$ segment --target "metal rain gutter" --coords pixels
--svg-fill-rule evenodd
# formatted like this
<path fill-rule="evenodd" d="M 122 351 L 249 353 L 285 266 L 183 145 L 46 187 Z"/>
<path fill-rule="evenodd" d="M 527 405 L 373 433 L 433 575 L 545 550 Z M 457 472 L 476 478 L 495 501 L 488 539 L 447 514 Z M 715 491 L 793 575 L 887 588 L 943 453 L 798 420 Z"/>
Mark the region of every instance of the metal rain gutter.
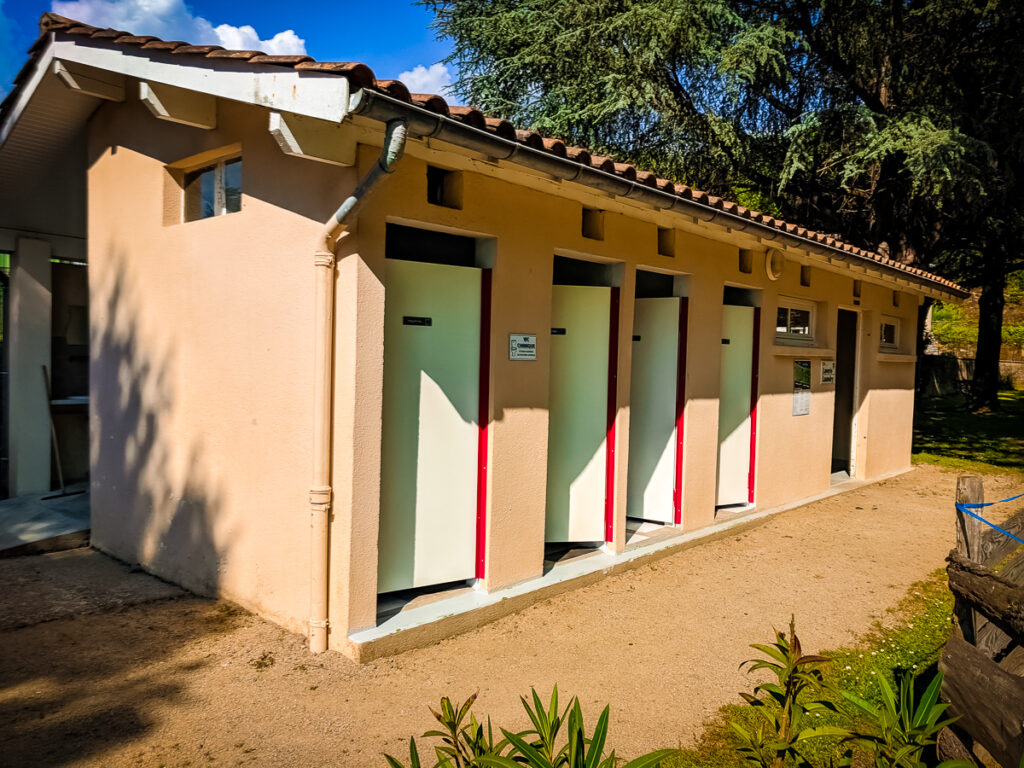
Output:
<path fill-rule="evenodd" d="M 408 119 L 409 134 L 418 138 L 436 138 L 460 147 L 478 152 L 498 160 L 509 160 L 565 181 L 574 181 L 626 199 L 636 200 L 659 210 L 676 212 L 743 232 L 760 235 L 770 240 L 787 242 L 825 257 L 868 268 L 920 285 L 923 289 L 961 297 L 968 296 L 967 292 L 932 282 L 893 266 L 862 257 L 794 233 L 788 232 L 651 187 L 493 134 L 384 94 L 364 88 L 353 94 L 350 100 L 350 112 L 385 122 L 398 118 Z"/>

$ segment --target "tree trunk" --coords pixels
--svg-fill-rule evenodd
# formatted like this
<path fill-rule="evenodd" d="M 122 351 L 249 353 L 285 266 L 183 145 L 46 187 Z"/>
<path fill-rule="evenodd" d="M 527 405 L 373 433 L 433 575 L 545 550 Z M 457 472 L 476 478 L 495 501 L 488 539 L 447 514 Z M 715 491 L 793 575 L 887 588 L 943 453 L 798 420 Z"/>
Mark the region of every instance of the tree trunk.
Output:
<path fill-rule="evenodd" d="M 916 367 L 915 384 L 915 398 L 919 402 L 924 395 L 924 391 L 926 384 L 926 372 L 923 358 L 931 342 L 929 325 L 927 321 L 930 312 L 935 300 L 931 297 L 925 297 L 924 301 L 919 307 L 917 321 L 915 351 L 918 358 L 918 363 Z"/>
<path fill-rule="evenodd" d="M 979 323 L 974 375 L 971 393 L 973 410 L 998 410 L 999 368 L 1006 278 L 1003 254 L 993 255 L 986 262 L 979 304 Z"/>

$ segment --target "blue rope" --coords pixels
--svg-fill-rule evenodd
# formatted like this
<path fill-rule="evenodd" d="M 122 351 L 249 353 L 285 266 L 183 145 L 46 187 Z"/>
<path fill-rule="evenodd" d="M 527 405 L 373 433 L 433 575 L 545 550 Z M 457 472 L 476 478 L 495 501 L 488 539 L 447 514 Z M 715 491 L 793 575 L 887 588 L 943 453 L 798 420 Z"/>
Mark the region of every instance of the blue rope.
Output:
<path fill-rule="evenodd" d="M 1024 540 L 1021 539 L 970 510 L 982 508 L 998 504 L 1012 501 L 1024 497 L 1024 493 L 1002 500 L 994 502 L 982 503 L 954 503 L 957 510 L 982 522 L 1015 541 L 1024 544 Z"/>
<path fill-rule="evenodd" d="M 968 508 L 981 508 L 991 506 L 997 504 L 1009 502 L 1024 497 L 1024 493 L 999 501 L 984 503 L 975 503 L 957 504 L 957 506 L 962 506 Z"/>

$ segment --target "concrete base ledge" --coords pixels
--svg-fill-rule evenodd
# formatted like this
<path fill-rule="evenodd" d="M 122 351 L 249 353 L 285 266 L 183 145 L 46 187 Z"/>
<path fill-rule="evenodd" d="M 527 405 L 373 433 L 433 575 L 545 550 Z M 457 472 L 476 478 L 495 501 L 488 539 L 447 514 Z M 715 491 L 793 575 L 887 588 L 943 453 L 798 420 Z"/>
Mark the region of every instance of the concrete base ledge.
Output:
<path fill-rule="evenodd" d="M 542 601 L 597 582 L 607 576 L 647 565 L 696 545 L 734 534 L 761 525 L 774 515 L 836 495 L 901 475 L 914 469 L 909 468 L 867 480 L 848 480 L 819 494 L 765 510 L 751 509 L 730 520 L 695 530 L 678 532 L 616 553 L 601 550 L 556 566 L 542 576 L 490 592 L 476 591 L 455 596 L 402 612 L 374 627 L 353 632 L 339 645 L 335 639 L 330 647 L 361 663 L 426 646 L 469 631 Z"/>
<path fill-rule="evenodd" d="M 0 559 L 43 554 L 87 547 L 90 545 L 90 529 L 85 529 L 40 540 L 0 550 Z"/>

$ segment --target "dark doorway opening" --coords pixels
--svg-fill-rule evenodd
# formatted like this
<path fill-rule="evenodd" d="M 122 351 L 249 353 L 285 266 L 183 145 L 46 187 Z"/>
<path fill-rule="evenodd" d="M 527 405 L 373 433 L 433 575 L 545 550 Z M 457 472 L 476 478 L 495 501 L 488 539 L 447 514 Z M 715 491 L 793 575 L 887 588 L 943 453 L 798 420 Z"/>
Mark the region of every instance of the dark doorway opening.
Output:
<path fill-rule="evenodd" d="M 837 319 L 835 397 L 831 470 L 833 481 L 847 479 L 851 474 L 852 434 L 852 426 L 854 411 L 856 368 L 857 328 L 858 320 L 857 313 L 849 310 L 839 310 Z"/>

